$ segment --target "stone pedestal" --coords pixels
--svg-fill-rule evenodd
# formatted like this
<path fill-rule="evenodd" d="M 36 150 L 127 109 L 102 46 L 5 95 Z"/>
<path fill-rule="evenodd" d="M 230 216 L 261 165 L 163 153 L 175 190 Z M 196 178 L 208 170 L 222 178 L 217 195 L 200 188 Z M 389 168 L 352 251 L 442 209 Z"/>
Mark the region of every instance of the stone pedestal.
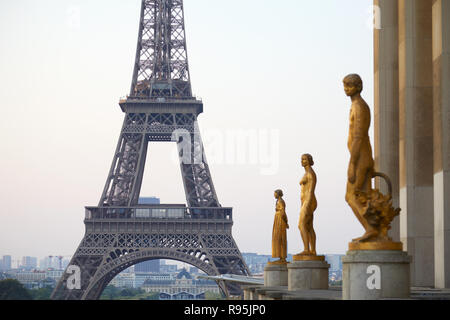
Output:
<path fill-rule="evenodd" d="M 410 297 L 410 267 L 411 257 L 407 253 L 400 250 L 349 250 L 342 260 L 343 266 L 343 279 L 342 296 L 344 300 L 365 300 L 390 299 L 405 299 Z"/>
<path fill-rule="evenodd" d="M 288 291 L 321 289 L 328 290 L 328 285 L 329 269 L 330 265 L 323 259 L 317 259 L 313 260 L 295 261 L 287 265 L 288 271 Z"/>
<path fill-rule="evenodd" d="M 267 264 L 265 268 L 264 269 L 264 286 L 267 287 L 274 287 L 287 286 L 288 284 L 288 273 L 287 264 Z"/>

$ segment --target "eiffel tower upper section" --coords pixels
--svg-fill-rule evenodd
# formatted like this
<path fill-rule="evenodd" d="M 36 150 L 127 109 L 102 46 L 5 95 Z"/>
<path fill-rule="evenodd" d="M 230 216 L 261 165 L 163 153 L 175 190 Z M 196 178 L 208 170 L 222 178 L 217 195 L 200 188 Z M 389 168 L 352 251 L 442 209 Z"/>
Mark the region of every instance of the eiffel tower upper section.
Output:
<path fill-rule="evenodd" d="M 138 204 L 148 145 L 149 142 L 176 142 L 178 150 L 187 204 L 191 207 L 220 207 L 209 170 L 197 122 L 198 115 L 203 112 L 203 102 L 192 96 L 186 47 L 183 0 L 142 0 L 138 40 L 131 89 L 126 99 L 121 99 L 119 104 L 125 115 L 124 123 L 112 164 L 99 205 L 100 206 L 134 206 Z"/>
<path fill-rule="evenodd" d="M 193 99 L 190 78 L 185 36 L 183 0 L 143 0 L 142 3 L 137 48 L 132 83 L 129 97 L 134 99 L 159 100 L 166 98 L 173 99 Z"/>

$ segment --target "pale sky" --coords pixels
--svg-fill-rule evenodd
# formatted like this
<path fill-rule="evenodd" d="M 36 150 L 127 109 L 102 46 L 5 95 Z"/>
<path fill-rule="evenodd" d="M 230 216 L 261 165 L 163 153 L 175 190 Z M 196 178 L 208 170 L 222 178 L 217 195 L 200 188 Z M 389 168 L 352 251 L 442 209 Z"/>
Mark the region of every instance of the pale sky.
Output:
<path fill-rule="evenodd" d="M 241 252 L 270 253 L 275 200 L 272 192 L 280 187 L 284 192 L 290 226 L 288 233 L 288 251 L 293 254 L 303 251 L 298 225 L 300 205 L 300 180 L 304 173 L 299 157 L 304 153 L 313 154 L 318 182 L 316 193 L 318 204 L 314 220 L 318 254 L 345 253 L 351 240 L 364 232 L 344 199 L 348 158 L 347 142 L 350 99 L 343 93 L 342 78 L 349 73 L 359 73 L 364 81 L 363 95 L 373 111 L 373 44 L 371 20 L 371 0 L 226 0 L 184 0 L 186 37 L 193 92 L 204 101 L 204 113 L 198 119 L 213 180 L 221 205 L 233 208 L 233 235 Z M 84 234 L 84 206 L 97 206 L 108 174 L 124 116 L 117 102 L 129 92 L 135 53 L 141 0 L 1 0 L 0 5 L 0 142 L 1 146 L 0 169 L 0 255 L 26 256 L 73 255 Z M 141 196 L 157 196 L 164 203 L 186 203 L 179 165 L 172 161 L 175 144 L 151 143 Z M 256 149 L 255 158 L 233 159 L 233 142 L 230 137 L 238 132 L 257 135 Z"/>

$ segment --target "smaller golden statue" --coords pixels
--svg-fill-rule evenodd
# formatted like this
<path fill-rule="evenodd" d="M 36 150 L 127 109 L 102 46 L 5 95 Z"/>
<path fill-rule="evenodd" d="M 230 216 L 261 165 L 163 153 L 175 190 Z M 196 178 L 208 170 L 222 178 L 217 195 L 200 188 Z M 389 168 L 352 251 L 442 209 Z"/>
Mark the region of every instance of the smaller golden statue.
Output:
<path fill-rule="evenodd" d="M 289 227 L 288 223 L 288 219 L 285 211 L 286 205 L 283 199 L 283 191 L 279 189 L 274 192 L 274 196 L 277 200 L 276 205 L 276 210 L 274 220 L 272 236 L 272 258 L 279 258 L 279 260 L 274 261 L 268 263 L 273 265 L 276 264 L 287 264 L 286 258 L 287 256 L 287 230 Z"/>
<path fill-rule="evenodd" d="M 346 95 L 350 97 L 352 102 L 350 113 L 350 121 L 348 143 L 348 148 L 350 152 L 350 162 L 348 168 L 348 174 L 347 187 L 345 199 L 354 213 L 356 217 L 364 228 L 365 232 L 361 237 L 354 239 L 349 246 L 350 250 L 384 250 L 402 250 L 402 244 L 397 242 L 392 242 L 392 240 L 388 235 L 388 231 L 393 218 L 399 215 L 400 208 L 392 208 L 391 183 L 388 177 L 382 173 L 375 172 L 371 146 L 369 137 L 370 117 L 370 108 L 361 96 L 363 88 L 363 84 L 359 75 L 355 74 L 350 74 L 344 78 L 343 82 Z M 377 189 L 372 189 L 372 181 L 377 176 L 383 178 L 389 186 L 389 195 L 384 195 Z"/>
<path fill-rule="evenodd" d="M 314 164 L 313 157 L 309 154 L 304 154 L 301 158 L 301 163 L 304 168 L 305 173 L 300 182 L 301 190 L 301 206 L 299 224 L 298 225 L 304 246 L 304 251 L 292 257 L 294 261 L 313 260 L 324 260 L 324 256 L 317 256 L 316 251 L 316 235 L 313 226 L 313 222 L 314 212 L 317 208 L 317 201 L 315 195 L 315 191 L 317 180 L 316 175 L 312 167 Z"/>

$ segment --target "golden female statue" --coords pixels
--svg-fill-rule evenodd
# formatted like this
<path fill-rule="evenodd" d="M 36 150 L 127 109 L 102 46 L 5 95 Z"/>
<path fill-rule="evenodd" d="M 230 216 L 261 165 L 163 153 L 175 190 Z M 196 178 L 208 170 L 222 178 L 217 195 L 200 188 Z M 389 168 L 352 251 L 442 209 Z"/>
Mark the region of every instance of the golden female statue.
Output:
<path fill-rule="evenodd" d="M 350 113 L 350 121 L 348 141 L 348 148 L 350 152 L 350 161 L 348 169 L 348 177 L 346 194 L 345 198 L 357 218 L 365 230 L 364 235 L 354 240 L 354 247 L 362 248 L 357 243 L 370 241 L 371 242 L 384 242 L 384 247 L 389 242 L 388 246 L 392 247 L 392 240 L 388 237 L 387 232 L 390 228 L 390 224 L 393 218 L 399 214 L 400 209 L 396 209 L 392 208 L 391 183 L 388 177 L 384 174 L 375 172 L 371 146 L 368 132 L 371 120 L 370 113 L 370 108 L 361 96 L 363 88 L 363 84 L 359 75 L 355 74 L 350 74 L 344 78 L 343 82 L 346 95 L 350 97 L 352 102 Z M 372 189 L 372 179 L 377 176 L 382 177 L 387 183 L 390 189 L 389 194 L 385 196 L 376 189 Z M 380 244 L 373 244 L 365 248 L 380 248 Z"/>
<path fill-rule="evenodd" d="M 305 170 L 305 173 L 300 182 L 301 190 L 301 207 L 299 223 L 298 227 L 300 231 L 304 246 L 304 251 L 298 255 L 316 255 L 316 236 L 313 227 L 313 214 L 317 207 L 317 203 L 315 195 L 315 189 L 317 181 L 316 175 L 312 167 L 314 163 L 312 156 L 309 154 L 304 154 L 301 158 L 301 163 Z"/>
<path fill-rule="evenodd" d="M 276 210 L 274 220 L 272 238 L 272 258 L 280 258 L 276 261 L 270 263 L 272 264 L 286 264 L 287 250 L 287 231 L 285 231 L 289 228 L 288 219 L 285 210 L 286 207 L 285 202 L 283 199 L 283 191 L 279 189 L 274 192 L 274 196 L 277 200 L 276 205 Z"/>

